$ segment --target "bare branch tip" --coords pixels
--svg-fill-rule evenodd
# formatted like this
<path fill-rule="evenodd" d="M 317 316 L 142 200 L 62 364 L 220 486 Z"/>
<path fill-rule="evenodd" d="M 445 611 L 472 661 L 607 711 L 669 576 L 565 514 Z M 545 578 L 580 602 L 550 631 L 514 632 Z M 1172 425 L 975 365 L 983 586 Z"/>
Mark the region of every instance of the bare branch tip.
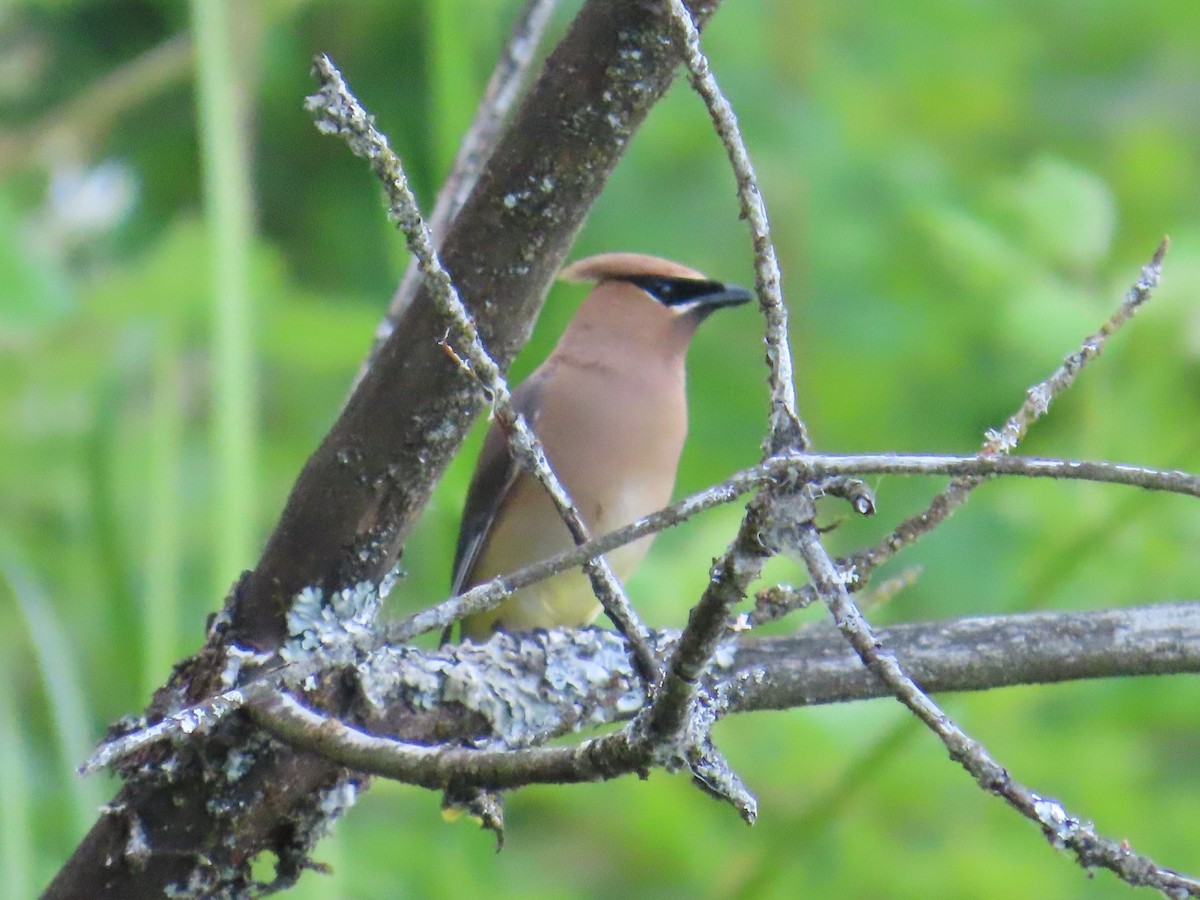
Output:
<path fill-rule="evenodd" d="M 318 53 L 313 58 L 311 73 L 322 81 L 331 81 L 340 78 L 340 72 L 326 53 Z"/>
<path fill-rule="evenodd" d="M 1161 265 L 1169 249 L 1170 243 L 1169 235 L 1164 235 L 1158 246 L 1152 259 L 1152 264 L 1157 267 Z"/>

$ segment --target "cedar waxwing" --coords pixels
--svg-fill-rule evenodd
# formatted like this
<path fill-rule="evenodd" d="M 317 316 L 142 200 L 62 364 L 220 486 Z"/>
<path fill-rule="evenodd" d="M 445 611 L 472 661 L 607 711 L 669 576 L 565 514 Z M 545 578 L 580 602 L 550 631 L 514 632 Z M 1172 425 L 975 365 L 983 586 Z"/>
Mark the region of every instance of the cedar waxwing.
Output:
<path fill-rule="evenodd" d="M 576 261 L 559 274 L 563 280 L 596 282 L 546 361 L 513 391 L 513 403 L 542 442 L 548 459 L 594 537 L 620 527 L 669 504 L 687 426 L 684 356 L 699 323 L 717 308 L 745 303 L 752 297 L 747 290 L 707 279 L 703 274 L 674 262 L 639 254 L 613 252 Z M 543 486 L 511 457 L 503 431 L 494 423 L 486 437 L 466 499 L 454 562 L 452 591 L 456 594 L 493 577 L 548 558 L 573 546 L 573 540 Z M 577 568 L 516 591 L 498 607 L 463 619 L 463 637 L 484 640 L 495 630 L 513 631 L 590 624 L 601 609 L 587 577 Z M 606 557 L 618 577 L 627 578 L 648 551 L 651 535 L 609 553 Z"/>

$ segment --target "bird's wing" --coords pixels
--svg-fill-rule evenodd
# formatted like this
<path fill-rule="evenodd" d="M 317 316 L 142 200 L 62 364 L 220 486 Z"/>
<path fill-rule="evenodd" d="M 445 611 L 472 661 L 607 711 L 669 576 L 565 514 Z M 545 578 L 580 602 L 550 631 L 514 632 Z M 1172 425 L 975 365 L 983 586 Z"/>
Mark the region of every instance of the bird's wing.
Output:
<path fill-rule="evenodd" d="M 521 474 L 521 467 L 511 454 L 507 438 L 497 424 L 493 423 L 486 436 L 465 501 L 452 572 L 451 594 L 461 593 L 468 581 L 487 539 L 496 516 Z M 540 403 L 540 388 L 542 380 L 539 372 L 532 375 L 513 391 L 512 400 L 515 411 L 523 415 L 531 426 L 535 425 Z"/>

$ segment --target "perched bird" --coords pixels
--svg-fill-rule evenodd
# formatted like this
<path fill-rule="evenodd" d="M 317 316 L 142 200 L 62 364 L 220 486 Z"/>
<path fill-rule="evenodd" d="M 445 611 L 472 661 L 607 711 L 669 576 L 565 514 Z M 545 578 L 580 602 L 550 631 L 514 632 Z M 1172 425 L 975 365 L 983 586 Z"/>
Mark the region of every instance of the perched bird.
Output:
<path fill-rule="evenodd" d="M 670 502 L 687 425 L 684 356 L 699 323 L 718 308 L 745 303 L 752 295 L 745 289 L 710 280 L 691 268 L 653 256 L 611 252 L 577 261 L 559 274 L 563 280 L 596 282 L 546 361 L 513 391 L 513 401 L 542 442 L 548 458 L 593 536 L 609 532 L 660 508 Z M 453 593 L 570 549 L 574 541 L 543 487 L 512 458 L 503 432 L 494 423 L 487 435 L 466 500 L 453 569 Z M 463 620 L 463 637 L 483 640 L 495 630 L 513 631 L 590 624 L 601 610 L 586 576 L 576 568 L 519 590 L 494 609 Z M 608 553 L 607 560 L 620 578 L 628 577 L 648 551 L 651 536 Z"/>

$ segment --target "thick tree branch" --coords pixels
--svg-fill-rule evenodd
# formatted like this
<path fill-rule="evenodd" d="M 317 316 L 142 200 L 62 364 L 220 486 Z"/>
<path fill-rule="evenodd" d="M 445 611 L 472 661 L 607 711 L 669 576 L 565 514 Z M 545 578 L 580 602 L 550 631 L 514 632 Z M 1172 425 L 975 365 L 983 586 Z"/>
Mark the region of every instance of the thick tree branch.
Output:
<path fill-rule="evenodd" d="M 586 4 L 528 92 L 488 161 L 478 183 L 444 238 L 442 261 L 473 317 L 485 346 L 503 372 L 524 342 L 547 291 L 588 209 L 638 126 L 672 80 L 680 51 L 660 40 L 667 13 L 652 3 L 596 1 Z M 440 341 L 452 324 L 435 304 L 426 281 L 324 441 L 305 465 L 259 563 L 239 590 L 232 609 L 233 639 L 261 648 L 275 646 L 285 635 L 283 612 L 301 588 L 314 585 L 333 590 L 364 580 L 377 580 L 395 564 L 402 543 L 470 423 L 487 402 L 480 385 L 445 352 Z M 696 15 L 704 20 L 717 3 L 696 3 Z"/>
<path fill-rule="evenodd" d="M 1107 866 L 1130 883 L 1195 894 L 1200 886 L 1117 844 L 1013 779 L 924 692 L 1200 668 L 1197 603 L 1071 617 L 1054 614 L 872 630 L 848 596 L 849 573 L 830 559 L 812 522 L 814 499 L 852 473 L 954 474 L 955 480 L 928 515 L 898 529 L 879 554 L 863 557 L 863 573 L 943 519 L 982 479 L 1004 474 L 1109 481 L 1196 495 L 1195 476 L 1099 463 L 1001 458 L 1151 290 L 1165 244 L 1114 318 L 1028 400 L 1003 430 L 990 434 L 981 457 L 839 457 L 787 452 L 633 526 L 452 600 L 391 630 L 404 638 L 499 600 L 500 592 L 535 580 L 749 490 L 759 490 L 682 636 L 658 636 L 654 651 L 670 661 L 669 676 L 650 704 L 617 635 L 592 631 L 510 636 L 430 653 L 376 644 L 352 633 L 319 665 L 285 647 L 282 665 L 230 692 L 240 660 L 267 661 L 289 635 L 289 612 L 329 600 L 352 594 L 374 609 L 408 531 L 473 417 L 489 400 L 553 493 L 557 479 L 538 460 L 537 444 L 508 406 L 503 372 L 522 343 L 581 220 L 630 137 L 683 59 L 727 149 L 754 242 L 759 297 L 766 317 L 772 407 L 768 452 L 807 450 L 808 436 L 796 413 L 785 314 L 764 206 L 735 119 L 700 50 L 696 26 L 717 2 L 591 2 L 586 5 L 494 149 L 445 240 L 440 262 L 395 158 L 352 98 L 324 71 L 323 121 L 347 129 L 389 186 L 424 280 L 405 281 L 415 291 L 325 441 L 305 466 L 259 564 L 236 587 L 206 646 L 156 697 L 152 718 L 190 707 L 170 725 L 108 748 L 128 783 L 47 892 L 47 896 L 157 897 L 170 887 L 197 893 L 243 893 L 252 887 L 248 862 L 265 849 L 278 856 L 277 886 L 289 886 L 306 864 L 310 847 L 372 771 L 431 787 L 478 785 L 491 788 L 608 778 L 657 766 L 683 767 L 753 819 L 754 800 L 707 738 L 720 715 L 892 694 L 916 712 L 978 781 L 1040 825 L 1048 840 L 1071 849 L 1083 864 Z M 841 634 L 818 628 L 784 639 L 731 638 L 734 608 L 769 556 L 782 551 L 801 557 Z M 540 745 L 574 728 L 626 718 L 640 710 L 627 728 L 567 748 Z M 619 612 L 645 676 L 657 663 L 637 621 Z M 292 622 L 290 636 L 325 640 Z M 544 16 L 545 5 L 532 2 L 525 13 Z"/>
<path fill-rule="evenodd" d="M 263 695 L 255 701 L 257 720 L 283 740 L 352 768 L 431 788 L 444 788 L 452 782 L 506 789 L 532 783 L 571 783 L 634 773 L 652 762 L 652 745 L 632 743 L 619 734 L 569 747 L 537 748 L 546 739 L 582 727 L 626 719 L 645 701 L 641 682 L 626 661 L 620 639 L 610 632 L 587 631 L 497 636 L 484 645 L 456 645 L 427 655 L 407 648 L 388 649 L 359 668 L 381 708 L 376 717 L 405 741 L 371 734 L 308 710 L 286 695 Z M 1078 613 L 1041 612 L 899 625 L 875 633 L 926 691 L 940 693 L 1099 678 L 1200 672 L 1200 601 Z M 721 644 L 718 664 L 703 676 L 704 690 L 719 699 L 720 715 L 889 697 L 892 691 L 832 627 L 814 626 L 787 637 L 730 639 Z M 426 719 L 423 734 L 412 730 L 420 709 L 443 710 L 462 702 L 491 723 L 496 746 L 477 750 L 422 745 L 437 728 Z M 679 635 L 665 632 L 655 640 L 661 655 L 670 652 Z M 588 679 L 597 664 L 605 665 L 606 679 Z M 473 701 L 460 692 L 464 683 L 480 691 Z"/>
<path fill-rule="evenodd" d="M 626 719 L 644 703 L 644 688 L 629 666 L 621 639 L 608 631 L 584 630 L 572 638 L 570 632 L 496 636 L 486 645 L 453 645 L 428 653 L 401 646 L 382 646 L 358 667 L 380 720 L 394 731 L 416 737 L 413 709 L 436 709 L 453 692 L 455 705 L 464 703 L 460 688 L 445 685 L 473 684 L 490 699 L 468 705 L 493 721 L 495 737 L 508 747 L 532 745 L 579 727 Z M 919 683 L 932 693 L 988 690 L 1001 687 L 1088 679 L 1200 672 L 1200 601 L 1074 613 L 1043 612 L 894 625 L 878 633 Z M 708 674 L 707 690 L 720 698 L 720 714 L 786 709 L 891 696 L 889 688 L 867 668 L 839 634 L 827 626 L 810 626 L 793 635 L 769 638 L 742 637 L 725 640 L 718 654 L 725 662 Z M 228 692 L 161 723 L 105 745 L 88 764 L 88 770 L 117 764 L 157 740 L 181 740 L 214 727 L 218 720 L 244 705 L 252 705 L 268 727 L 285 737 L 294 733 L 292 724 L 272 724 L 276 712 L 287 718 L 288 708 L 278 706 L 278 691 L 303 679 L 279 674 Z M 660 656 L 669 653 L 679 634 L 660 631 L 653 640 Z M 523 707 L 499 726 L 487 709 Z M 373 768 L 377 772 L 424 784 L 430 775 L 407 776 Z M 603 681 L 588 680 L 598 665 L 607 673 Z M 468 772 L 448 767 L 440 769 L 465 779 Z M 552 668 L 555 690 L 544 690 Z M 421 748 L 420 760 L 429 759 L 429 748 Z M 508 690 L 507 698 L 497 700 L 497 690 Z M 563 685 L 587 685 L 567 692 Z"/>
<path fill-rule="evenodd" d="M 899 624 L 878 630 L 877 637 L 894 651 L 906 669 L 925 690 L 935 693 L 984 690 L 1021 684 L 1045 684 L 1083 679 L 1196 672 L 1200 666 L 1200 602 L 1179 603 L 1073 613 L 1043 612 L 965 618 L 944 622 Z M 782 638 L 742 639 L 725 699 L 729 712 L 785 708 L 890 696 L 891 691 L 870 672 L 840 635 L 827 626 L 802 629 L 798 634 Z"/>
<path fill-rule="evenodd" d="M 304 468 L 257 566 L 237 584 L 205 650 L 178 668 L 173 683 L 158 693 L 150 713 L 152 720 L 221 691 L 226 647 L 233 643 L 274 650 L 286 636 L 286 611 L 303 588 L 314 587 L 329 593 L 365 581 L 378 582 L 394 565 L 405 537 L 485 398 L 477 383 L 449 358 L 439 343 L 449 324 L 423 287 L 348 402 L 338 421 Z M 629 0 L 590 0 L 548 59 L 490 156 L 478 183 L 446 235 L 442 260 L 471 309 L 489 351 L 503 370 L 524 342 L 546 292 L 591 204 L 645 116 L 671 82 L 681 51 L 661 40 L 667 13 L 655 5 Z M 169 885 L 236 892 L 249 886 L 249 861 L 264 849 L 277 853 L 281 885 L 298 876 L 309 846 L 337 813 L 338 805 L 321 801 L 346 794 L 347 773 L 313 757 L 279 752 L 256 741 L 244 722 L 234 718 L 218 734 L 139 768 L 46 891 L 47 897 L 160 897 Z M 231 747 L 257 748 L 257 753 L 241 757 L 253 774 L 233 780 L 220 764 Z M 136 830 L 149 848 L 127 859 L 127 838 Z M 718 0 L 697 0 L 692 9 L 700 22 L 708 18 Z"/>
<path fill-rule="evenodd" d="M 322 87 L 307 103 L 322 130 L 342 136 L 355 154 L 369 161 L 389 200 L 389 213 L 405 235 L 407 244 L 426 280 L 429 296 L 450 324 L 442 340 L 447 353 L 479 383 L 491 401 L 496 418 L 508 438 L 510 450 L 521 465 L 540 482 L 576 543 L 586 543 L 591 536 L 576 506 L 549 463 L 540 440 L 513 406 L 511 392 L 501 371 L 484 346 L 477 329 L 456 288 L 439 259 L 431 232 L 422 218 L 401 163 L 369 115 L 349 91 L 341 75 L 327 57 L 320 56 L 313 65 Z M 618 578 L 602 556 L 583 564 L 598 599 L 617 629 L 629 640 L 635 660 L 650 683 L 656 680 L 655 663 L 646 643 L 645 631 Z"/>

